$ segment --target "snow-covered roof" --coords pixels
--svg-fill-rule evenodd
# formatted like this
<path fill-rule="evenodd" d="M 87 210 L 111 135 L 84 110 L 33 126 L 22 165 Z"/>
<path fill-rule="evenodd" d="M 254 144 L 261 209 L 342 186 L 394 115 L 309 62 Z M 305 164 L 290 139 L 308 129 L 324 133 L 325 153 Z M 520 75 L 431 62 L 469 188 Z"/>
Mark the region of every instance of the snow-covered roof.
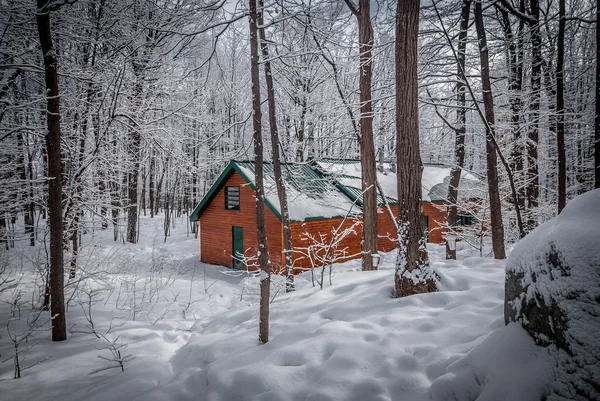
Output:
<path fill-rule="evenodd" d="M 291 221 L 302 221 L 319 218 L 329 218 L 341 216 L 345 216 L 352 207 L 354 213 L 361 213 L 360 207 L 356 205 L 336 187 L 335 182 L 306 163 L 290 163 L 282 165 L 282 173 L 286 186 L 289 213 Z M 281 210 L 278 197 L 273 167 L 272 163 L 265 163 L 263 180 L 265 188 L 266 201 L 281 215 Z M 254 162 L 237 162 L 244 176 L 254 184 L 255 180 Z"/>
<path fill-rule="evenodd" d="M 349 214 L 360 214 L 362 203 L 361 167 L 359 160 L 336 160 L 331 159 L 305 163 L 282 163 L 282 174 L 287 190 L 288 208 L 291 221 L 302 221 L 340 217 Z M 255 170 L 253 161 L 232 161 L 223 172 L 190 216 L 190 220 L 197 220 L 216 194 L 234 172 L 238 172 L 251 187 L 255 190 Z M 423 174 L 423 201 L 443 201 L 446 197 L 451 166 L 425 164 Z M 272 163 L 265 162 L 264 167 L 265 203 L 280 219 L 281 213 Z M 389 203 L 397 203 L 397 179 L 390 163 L 385 163 L 377 172 L 377 179 Z M 470 173 L 463 173 L 459 187 L 459 199 L 484 198 L 484 184 Z M 379 205 L 383 204 L 383 200 L 378 193 Z"/>
<path fill-rule="evenodd" d="M 422 201 L 446 201 L 450 176 L 451 167 L 443 164 L 424 164 L 422 179 Z M 345 187 L 349 188 L 352 193 L 361 194 L 361 168 L 360 161 L 354 160 L 326 160 L 315 162 L 320 170 L 329 174 Z M 386 197 L 392 203 L 397 203 L 397 177 L 390 163 L 384 163 L 377 171 L 377 179 Z M 481 181 L 471 173 L 462 172 L 459 187 L 459 199 L 485 198 L 485 187 Z"/>

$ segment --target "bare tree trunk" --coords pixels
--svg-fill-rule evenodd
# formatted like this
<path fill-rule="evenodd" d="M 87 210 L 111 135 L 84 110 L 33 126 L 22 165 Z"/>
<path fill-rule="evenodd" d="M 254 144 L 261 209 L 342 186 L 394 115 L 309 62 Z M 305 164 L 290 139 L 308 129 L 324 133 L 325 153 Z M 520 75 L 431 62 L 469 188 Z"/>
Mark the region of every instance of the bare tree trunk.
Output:
<path fill-rule="evenodd" d="M 435 280 L 426 279 L 425 270 L 429 264 L 422 213 L 422 162 L 420 156 L 418 114 L 418 60 L 417 56 L 420 0 L 397 0 L 395 33 L 396 31 L 395 51 L 396 67 L 395 71 L 396 105 L 396 154 L 398 165 L 397 179 L 398 197 L 398 231 L 400 248 L 398 252 L 395 279 L 395 295 L 399 297 L 436 290 Z"/>
<path fill-rule="evenodd" d="M 9 248 L 8 236 L 7 227 L 7 222 L 4 211 L 0 211 L 0 243 L 4 243 L 5 245 L 5 249 L 8 250 Z"/>
<path fill-rule="evenodd" d="M 269 313 L 270 291 L 270 268 L 266 233 L 263 176 L 263 163 L 262 120 L 260 93 L 258 44 L 258 16 L 256 0 L 249 0 L 250 38 L 252 90 L 253 120 L 253 137 L 255 165 L 256 209 L 257 234 L 258 242 L 258 258 L 261 269 L 260 294 L 259 333 L 259 341 L 264 344 L 269 341 Z"/>
<path fill-rule="evenodd" d="M 167 156 L 164 161 L 162 170 L 160 178 L 157 184 L 156 191 L 154 198 L 155 210 L 155 215 L 159 213 L 160 207 L 160 202 L 162 195 L 162 188 L 165 176 L 165 174 L 168 168 L 169 168 L 170 156 L 167 155 Z"/>
<path fill-rule="evenodd" d="M 373 66 L 372 51 L 374 37 L 370 13 L 370 0 L 360 0 L 359 30 L 360 72 L 359 84 L 360 88 L 360 146 L 363 196 L 363 228 L 362 233 L 363 270 L 374 270 L 371 254 L 378 253 L 378 227 L 375 150 L 373 136 L 373 113 L 371 89 L 372 85 L 372 70 Z"/>
<path fill-rule="evenodd" d="M 135 122 L 130 122 L 130 141 L 128 153 L 132 161 L 132 165 L 131 169 L 128 173 L 128 197 L 127 236 L 127 242 L 136 243 L 138 238 L 137 227 L 139 210 L 138 203 L 138 180 L 140 169 L 140 159 L 141 137 L 139 128 Z M 141 79 L 138 75 L 136 86 L 133 97 L 134 104 L 138 104 L 139 100 L 142 95 L 142 84 L 138 81 Z"/>
<path fill-rule="evenodd" d="M 531 16 L 534 20 L 530 27 L 532 46 L 532 65 L 531 78 L 532 100 L 530 107 L 531 127 L 528 132 L 527 152 L 528 158 L 526 195 L 528 212 L 525 226 L 528 233 L 537 226 L 537 220 L 534 209 L 537 209 L 539 202 L 539 184 L 538 155 L 540 107 L 542 68 L 543 62 L 542 53 L 542 47 L 540 31 L 540 19 L 539 0 L 530 0 L 530 6 Z"/>
<path fill-rule="evenodd" d="M 50 280 L 51 314 L 53 318 L 52 327 L 52 341 L 62 341 L 67 339 L 66 323 L 64 299 L 63 230 L 62 191 L 62 163 L 60 143 L 61 139 L 60 116 L 60 105 L 57 66 L 56 52 L 52 42 L 49 11 L 45 9 L 48 0 L 37 0 L 37 8 L 36 19 L 44 63 L 47 106 L 47 128 L 46 143 L 48 163 L 48 207 L 50 231 Z"/>
<path fill-rule="evenodd" d="M 276 116 L 276 109 L 275 94 L 271 66 L 269 59 L 269 53 L 268 46 L 266 41 L 264 27 L 259 30 L 263 58 L 268 105 L 270 131 L 274 173 L 277 189 L 281 212 L 283 229 L 284 264 L 286 275 L 286 292 L 290 292 L 294 290 L 294 281 L 292 251 L 292 240 L 286 190 L 283 179 L 280 159 L 279 138 Z M 263 26 L 263 16 L 262 11 L 259 14 L 259 25 Z M 259 0 L 260 7 L 263 8 L 263 0 Z"/>
<path fill-rule="evenodd" d="M 451 171 L 447 197 L 449 205 L 447 212 L 447 222 L 448 228 L 447 235 L 454 232 L 457 219 L 458 188 L 460 184 L 461 172 L 464 166 L 465 152 L 466 114 L 466 91 L 465 84 L 462 80 L 462 72 L 465 70 L 467 37 L 471 4 L 471 0 L 463 0 L 461 15 L 460 30 L 458 40 L 458 59 L 457 76 L 459 79 L 456 85 L 457 101 L 457 125 L 455 131 L 455 164 Z M 456 259 L 456 247 L 451 248 L 448 241 L 446 241 L 446 259 Z"/>
<path fill-rule="evenodd" d="M 360 101 L 360 117 L 359 121 L 360 131 L 360 139 L 359 137 L 363 202 L 362 259 L 363 270 L 374 270 L 371 254 L 378 253 L 378 229 L 376 175 L 376 169 L 375 150 L 373 136 L 373 113 L 371 89 L 372 85 L 372 71 L 373 65 L 372 52 L 374 37 L 370 13 L 370 0 L 359 0 L 358 10 L 349 0 L 344 0 L 352 12 L 357 17 L 359 33 L 359 46 L 360 60 L 359 73 Z"/>
<path fill-rule="evenodd" d="M 487 165 L 488 186 L 490 201 L 491 227 L 493 252 L 496 259 L 505 259 L 504 232 L 501 211 L 501 205 L 499 191 L 499 182 L 497 166 L 497 155 L 494 142 L 495 134 L 494 130 L 495 122 L 493 99 L 490 78 L 489 60 L 486 36 L 483 20 L 481 1 L 476 1 L 474 14 L 480 52 L 481 69 L 483 96 L 486 121 L 486 143 Z"/>
<path fill-rule="evenodd" d="M 596 117 L 594 121 L 594 188 L 600 188 L 600 24 L 597 22 L 600 21 L 600 0 L 596 0 Z"/>
<path fill-rule="evenodd" d="M 566 166 L 565 143 L 564 108 L 564 58 L 565 22 L 565 0 L 559 0 L 559 27 L 557 43 L 556 89 L 556 126 L 557 148 L 558 174 L 558 213 L 560 213 L 566 204 Z"/>
<path fill-rule="evenodd" d="M 149 195 L 149 201 L 150 217 L 154 219 L 155 209 L 155 191 L 154 187 L 155 177 L 155 153 L 153 148 L 150 155 L 149 178 L 149 183 L 148 187 Z"/>
<path fill-rule="evenodd" d="M 77 266 L 77 258 L 79 249 L 78 236 L 79 229 L 77 228 L 78 224 L 78 217 L 76 215 L 74 225 L 75 227 L 71 236 L 72 244 L 72 254 L 70 262 L 70 267 L 69 278 L 75 278 L 76 274 Z"/>
<path fill-rule="evenodd" d="M 524 166 L 523 160 L 522 135 L 521 119 L 522 107 L 523 63 L 523 36 L 525 27 L 525 23 L 523 19 L 519 19 L 519 27 L 515 37 L 512 30 L 508 12 L 503 8 L 500 9 L 503 18 L 504 32 L 508 50 L 508 61 L 509 65 L 508 78 L 509 100 L 511 111 L 511 126 L 513 147 L 511 154 L 511 163 L 510 168 L 513 172 L 516 189 L 517 199 L 512 201 L 521 212 L 525 207 L 525 203 L 524 184 L 522 178 Z M 525 7 L 524 0 L 520 0 L 520 12 L 525 14 Z"/>
<path fill-rule="evenodd" d="M 145 165 L 142 169 L 141 175 L 142 179 L 142 186 L 140 198 L 141 208 L 143 212 L 143 215 L 146 216 L 146 181 L 147 175 L 145 167 Z"/>

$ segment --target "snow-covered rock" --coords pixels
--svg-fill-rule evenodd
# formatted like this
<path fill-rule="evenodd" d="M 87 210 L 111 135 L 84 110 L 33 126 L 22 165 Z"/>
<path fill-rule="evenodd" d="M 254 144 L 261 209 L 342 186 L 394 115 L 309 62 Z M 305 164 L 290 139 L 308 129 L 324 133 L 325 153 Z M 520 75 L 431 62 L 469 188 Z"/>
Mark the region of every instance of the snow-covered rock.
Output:
<path fill-rule="evenodd" d="M 559 216 L 539 226 L 516 245 L 506 264 L 505 309 L 505 323 L 519 322 L 540 346 L 549 346 L 548 351 L 554 359 L 554 379 L 549 399 L 600 400 L 600 189 L 583 194 L 572 200 Z"/>
<path fill-rule="evenodd" d="M 490 334 L 484 341 L 465 356 L 448 366 L 447 373 L 433 382 L 430 390 L 433 401 L 460 401 L 469 400 L 486 401 L 541 400 L 547 391 L 548 369 L 544 353 L 536 347 L 535 343 L 527 333 L 520 325 L 513 323 Z"/>

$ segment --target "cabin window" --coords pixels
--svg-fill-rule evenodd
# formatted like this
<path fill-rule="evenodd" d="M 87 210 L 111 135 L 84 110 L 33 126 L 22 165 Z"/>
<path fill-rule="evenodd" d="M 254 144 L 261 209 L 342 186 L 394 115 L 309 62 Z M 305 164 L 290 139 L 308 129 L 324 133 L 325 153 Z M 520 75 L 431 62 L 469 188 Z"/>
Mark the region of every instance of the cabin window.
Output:
<path fill-rule="evenodd" d="M 225 186 L 225 210 L 240 210 L 240 186 Z"/>
<path fill-rule="evenodd" d="M 475 216 L 471 215 L 464 215 L 458 214 L 457 216 L 457 220 L 456 225 L 459 226 L 470 226 L 475 224 Z"/>

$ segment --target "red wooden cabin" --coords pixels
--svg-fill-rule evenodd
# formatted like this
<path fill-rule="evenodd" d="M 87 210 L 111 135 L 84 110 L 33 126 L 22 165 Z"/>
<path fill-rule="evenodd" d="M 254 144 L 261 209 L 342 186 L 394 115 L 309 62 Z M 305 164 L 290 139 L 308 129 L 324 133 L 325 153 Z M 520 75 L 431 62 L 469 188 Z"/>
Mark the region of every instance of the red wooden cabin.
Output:
<path fill-rule="evenodd" d="M 291 222 L 294 268 L 296 273 L 313 265 L 307 252 L 310 245 L 314 249 L 316 245 L 309 237 L 320 239 L 328 243 L 334 230 L 353 228 L 354 232 L 345 237 L 337 246 L 338 262 L 361 256 L 361 226 L 354 223 L 361 218 L 360 162 L 356 160 L 325 160 L 308 163 L 288 163 L 283 166 Z M 189 217 L 192 222 L 199 221 L 200 257 L 202 262 L 236 268 L 253 268 L 248 263 L 256 255 L 258 242 L 257 237 L 255 207 L 254 162 L 246 161 L 231 161 Z M 429 242 L 440 243 L 444 241 L 444 226 L 446 219 L 446 204 L 442 195 L 446 193 L 450 167 L 439 165 L 425 165 L 423 176 L 423 214 Z M 272 165 L 265 162 L 264 171 L 267 240 L 270 258 L 275 272 L 281 266 L 283 258 L 283 229 Z M 379 251 L 390 251 L 396 247 L 394 226 L 383 206 L 383 199 L 379 195 L 380 209 L 378 225 L 379 235 Z M 397 212 L 396 174 L 392 172 L 391 165 L 379 166 L 378 179 L 395 216 Z M 464 197 L 474 197 L 474 190 L 481 191 L 481 185 L 460 186 Z M 468 175 L 460 181 L 466 184 L 480 183 L 473 177 Z M 471 219 L 465 217 L 464 221 L 469 223 Z"/>

